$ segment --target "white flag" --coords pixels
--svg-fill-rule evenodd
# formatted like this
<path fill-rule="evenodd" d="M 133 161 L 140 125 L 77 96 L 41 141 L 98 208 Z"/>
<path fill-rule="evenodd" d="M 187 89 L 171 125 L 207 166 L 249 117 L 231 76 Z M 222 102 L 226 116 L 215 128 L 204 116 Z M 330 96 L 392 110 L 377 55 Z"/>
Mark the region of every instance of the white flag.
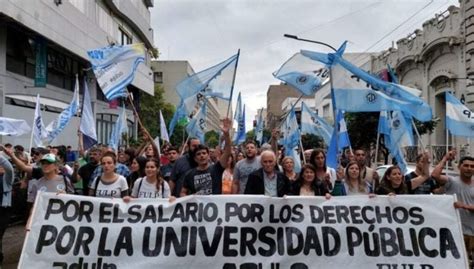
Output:
<path fill-rule="evenodd" d="M 162 111 L 160 109 L 160 131 L 161 139 L 169 143 L 170 140 L 169 137 L 167 130 L 165 121 L 163 117 Z"/>
<path fill-rule="evenodd" d="M 33 129 L 32 134 L 34 142 L 35 145 L 39 147 L 43 147 L 43 143 L 42 140 L 46 139 L 48 136 L 41 114 L 40 95 L 38 94 L 37 96 L 35 112 L 33 123 Z"/>
<path fill-rule="evenodd" d="M 27 124 L 25 120 L 11 119 L 13 118 L 0 117 L 0 135 L 20 136 L 24 134 L 28 133 L 31 131 L 31 127 Z"/>

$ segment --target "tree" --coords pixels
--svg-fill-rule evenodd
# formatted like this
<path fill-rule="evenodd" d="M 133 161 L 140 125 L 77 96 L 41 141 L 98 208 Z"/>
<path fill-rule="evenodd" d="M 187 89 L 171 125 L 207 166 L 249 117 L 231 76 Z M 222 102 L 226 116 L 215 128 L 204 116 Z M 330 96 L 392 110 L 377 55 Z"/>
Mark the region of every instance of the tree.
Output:
<path fill-rule="evenodd" d="M 263 135 L 262 140 L 264 143 L 269 141 L 271 137 L 271 131 L 267 129 L 264 129 L 263 131 Z M 246 133 L 246 140 L 254 140 L 256 139 L 255 134 L 255 129 L 252 129 Z"/>
<path fill-rule="evenodd" d="M 164 90 L 161 85 L 155 85 L 154 92 L 154 96 L 150 96 L 145 94 L 141 96 L 140 103 L 140 110 L 139 115 L 142 122 L 144 126 L 148 131 L 152 137 L 158 136 L 159 132 L 159 111 L 161 110 L 167 126 L 169 126 L 169 122 L 174 114 L 175 108 L 171 103 L 165 102 L 164 97 L 163 99 Z M 170 139 L 172 144 L 178 146 L 180 145 L 182 140 L 182 132 L 184 127 L 179 127 L 177 126 L 172 137 Z"/>
<path fill-rule="evenodd" d="M 325 148 L 325 146 L 324 142 L 322 138 L 313 134 L 306 134 L 301 136 L 303 148 L 306 149 L 321 148 Z"/>
<path fill-rule="evenodd" d="M 205 133 L 205 141 L 208 147 L 212 148 L 216 147 L 219 143 L 219 133 L 214 130 L 212 130 Z"/>

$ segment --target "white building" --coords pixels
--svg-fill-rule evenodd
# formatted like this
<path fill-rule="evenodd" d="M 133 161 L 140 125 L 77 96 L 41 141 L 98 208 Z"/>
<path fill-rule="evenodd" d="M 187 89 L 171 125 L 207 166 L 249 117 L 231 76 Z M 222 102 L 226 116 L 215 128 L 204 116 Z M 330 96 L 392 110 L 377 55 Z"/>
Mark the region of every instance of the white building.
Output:
<path fill-rule="evenodd" d="M 36 94 L 40 94 L 43 107 L 43 120 L 47 124 L 57 117 L 59 112 L 68 105 L 72 98 L 75 76 L 79 75 L 82 95 L 82 82 L 85 77 L 91 94 L 95 115 L 99 142 L 107 143 L 118 114 L 119 110 L 110 109 L 89 68 L 86 52 L 91 49 L 102 47 L 112 44 L 144 43 L 149 51 L 153 49 L 153 31 L 150 26 L 150 15 L 149 8 L 153 7 L 153 1 L 111 0 L 84 1 L 79 0 L 2 0 L 0 7 L 0 115 L 25 120 L 32 126 Z M 134 80 L 128 88 L 138 106 L 140 98 L 153 93 L 153 81 L 149 55 L 147 55 L 146 64 L 140 64 Z M 76 146 L 79 118 L 75 117 L 72 121 L 53 143 Z M 0 137 L 2 143 L 22 144 L 28 148 L 30 137 L 26 135 L 21 137 Z M 41 78 L 35 75 L 36 68 L 47 68 L 47 77 Z M 132 113 L 128 109 L 128 120 L 131 130 L 136 130 Z"/>

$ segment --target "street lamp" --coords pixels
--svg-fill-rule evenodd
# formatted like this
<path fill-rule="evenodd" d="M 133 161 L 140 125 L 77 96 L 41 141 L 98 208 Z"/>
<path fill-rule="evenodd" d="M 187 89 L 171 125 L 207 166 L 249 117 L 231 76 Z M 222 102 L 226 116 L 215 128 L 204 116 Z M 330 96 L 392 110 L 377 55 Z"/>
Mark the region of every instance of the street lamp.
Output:
<path fill-rule="evenodd" d="M 322 45 L 330 48 L 334 51 L 338 51 L 335 48 L 328 44 L 323 42 L 312 40 L 300 38 L 297 36 L 296 35 L 284 34 L 284 37 L 293 39 L 301 41 L 313 43 Z"/>

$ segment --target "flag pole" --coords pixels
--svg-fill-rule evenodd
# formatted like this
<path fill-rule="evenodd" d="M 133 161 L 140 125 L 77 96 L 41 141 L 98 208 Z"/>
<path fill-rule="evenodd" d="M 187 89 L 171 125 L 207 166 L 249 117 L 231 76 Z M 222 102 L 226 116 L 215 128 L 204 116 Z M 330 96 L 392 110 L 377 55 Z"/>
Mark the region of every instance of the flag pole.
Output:
<path fill-rule="evenodd" d="M 234 71 L 232 83 L 230 97 L 228 106 L 226 116 L 226 118 L 229 118 L 230 109 L 232 105 L 232 101 L 233 93 L 235 82 L 237 70 L 238 63 L 240 55 L 240 50 L 239 48 L 237 55 L 237 57 L 235 65 L 235 69 Z"/>
<path fill-rule="evenodd" d="M 379 144 L 380 140 L 380 134 L 378 131 L 377 133 L 376 145 L 375 150 L 375 160 L 374 158 L 375 167 L 377 167 L 378 157 Z"/>
<path fill-rule="evenodd" d="M 448 154 L 449 150 L 449 145 L 448 147 L 449 139 L 449 131 L 447 127 L 446 130 L 446 154 Z M 449 161 L 446 161 L 445 166 L 446 174 L 448 170 L 448 165 Z"/>
<path fill-rule="evenodd" d="M 418 140 L 422 148 L 422 151 L 420 152 L 424 153 L 425 151 L 425 147 L 423 143 L 420 135 L 413 119 L 412 117 L 411 120 L 411 121 L 414 128 L 416 134 L 418 138 Z"/>
<path fill-rule="evenodd" d="M 302 137 L 300 134 L 300 138 L 299 140 L 302 153 L 303 157 L 303 161 L 305 165 L 307 163 L 306 160 L 304 152 L 304 150 L 302 142 Z"/>

